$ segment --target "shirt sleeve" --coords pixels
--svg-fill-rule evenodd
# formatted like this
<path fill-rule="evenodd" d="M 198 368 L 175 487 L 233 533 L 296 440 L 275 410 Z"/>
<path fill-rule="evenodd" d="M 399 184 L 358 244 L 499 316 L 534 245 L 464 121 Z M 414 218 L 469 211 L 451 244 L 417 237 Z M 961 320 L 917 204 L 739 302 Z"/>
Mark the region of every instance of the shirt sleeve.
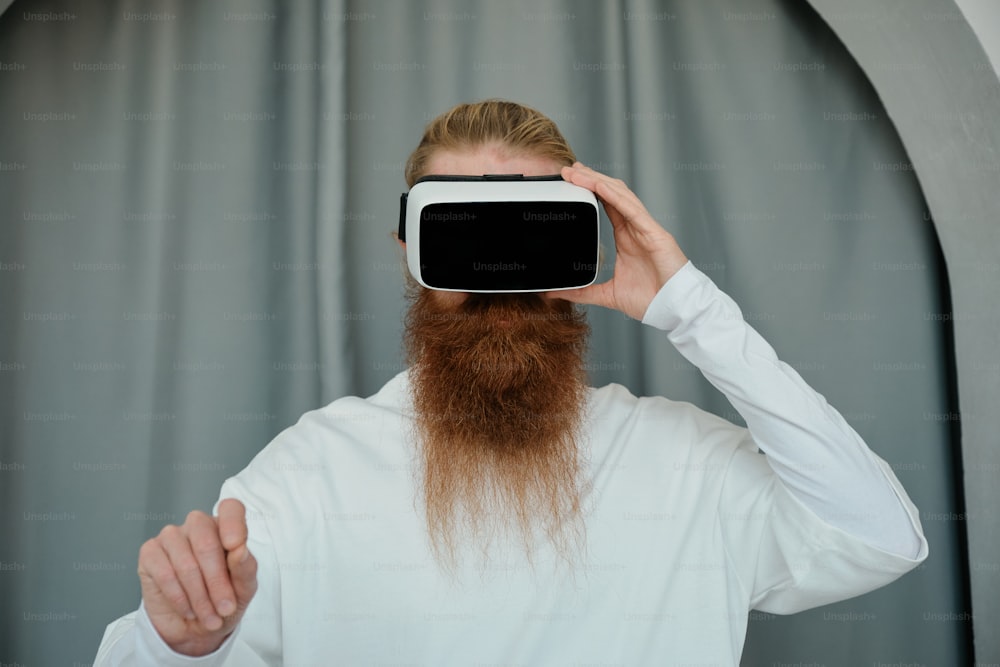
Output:
<path fill-rule="evenodd" d="M 718 516 L 728 569 L 735 573 L 750 608 L 777 614 L 788 614 L 854 597 L 884 586 L 915 567 L 927 553 L 925 545 L 917 558 L 911 558 L 880 549 L 824 520 L 803 504 L 780 478 L 747 437 L 732 453 L 719 501 Z M 889 485 L 897 492 L 907 514 L 915 520 L 918 513 L 895 479 Z"/>
<path fill-rule="evenodd" d="M 166 644 L 155 629 L 143 606 L 111 623 L 106 629 L 94 663 L 95 667 L 262 667 L 281 663 L 281 644 L 279 600 L 280 590 L 277 562 L 266 525 L 266 513 L 256 507 L 236 479 L 229 479 L 223 486 L 219 499 L 235 497 L 245 504 L 247 512 L 249 549 L 258 562 L 258 589 L 240 624 L 216 651 L 205 656 L 193 657 L 177 653 Z"/>
<path fill-rule="evenodd" d="M 758 504 L 774 501 L 783 506 L 806 509 L 832 527 L 881 550 L 919 562 L 927 556 L 927 545 L 915 509 L 888 465 L 873 453 L 842 416 L 791 367 L 778 359 L 772 347 L 744 319 L 738 305 L 689 261 L 664 285 L 648 307 L 642 322 L 664 330 L 680 353 L 698 367 L 711 384 L 722 391 L 745 420 L 754 445 L 766 454 L 766 462 L 783 487 L 772 489 L 767 497 L 754 499 Z"/>

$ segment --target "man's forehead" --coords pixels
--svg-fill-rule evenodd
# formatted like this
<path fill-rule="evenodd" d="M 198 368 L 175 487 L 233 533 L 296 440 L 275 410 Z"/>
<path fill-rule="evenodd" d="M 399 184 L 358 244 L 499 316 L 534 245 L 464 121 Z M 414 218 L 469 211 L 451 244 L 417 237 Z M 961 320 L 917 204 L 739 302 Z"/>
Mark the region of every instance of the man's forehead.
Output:
<path fill-rule="evenodd" d="M 501 147 L 491 145 L 459 150 L 440 150 L 435 152 L 427 162 L 423 171 L 427 174 L 454 175 L 509 174 L 521 174 L 527 176 L 540 176 L 560 173 L 562 164 L 549 157 L 507 154 Z"/>

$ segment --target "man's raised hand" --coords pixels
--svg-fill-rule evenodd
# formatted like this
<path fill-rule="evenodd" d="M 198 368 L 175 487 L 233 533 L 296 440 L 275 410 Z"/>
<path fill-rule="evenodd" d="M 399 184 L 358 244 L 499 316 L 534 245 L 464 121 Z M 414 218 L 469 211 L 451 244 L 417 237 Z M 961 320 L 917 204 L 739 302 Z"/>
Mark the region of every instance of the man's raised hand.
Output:
<path fill-rule="evenodd" d="M 649 304 L 663 285 L 688 261 L 672 236 L 653 219 L 640 200 L 623 181 L 605 175 L 577 162 L 573 166 L 563 167 L 562 176 L 565 180 L 594 192 L 601 201 L 612 224 L 617 257 L 612 280 L 578 289 L 550 292 L 549 296 L 579 303 L 599 305 L 621 311 L 634 319 L 642 319 Z"/>
<path fill-rule="evenodd" d="M 153 625 L 168 646 L 178 653 L 193 656 L 205 655 L 216 650 L 237 626 L 257 588 L 257 563 L 247 546 L 247 527 L 244 504 L 234 499 L 224 499 L 219 505 L 216 518 L 199 511 L 190 512 L 182 526 L 168 525 L 159 534 L 142 545 L 139 553 L 138 572 L 141 584 L 144 607 Z"/>

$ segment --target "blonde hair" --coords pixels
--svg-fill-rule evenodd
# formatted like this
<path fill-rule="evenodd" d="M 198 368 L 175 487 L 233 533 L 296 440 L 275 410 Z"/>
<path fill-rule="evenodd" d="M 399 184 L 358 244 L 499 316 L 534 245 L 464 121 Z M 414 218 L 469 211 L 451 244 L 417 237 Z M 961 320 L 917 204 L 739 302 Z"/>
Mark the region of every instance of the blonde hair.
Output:
<path fill-rule="evenodd" d="M 550 158 L 567 165 L 572 165 L 576 160 L 576 156 L 554 122 L 542 113 L 532 108 L 506 100 L 491 99 L 478 102 L 460 104 L 438 116 L 429 123 L 417 147 L 409 157 L 405 169 L 406 182 L 411 188 L 424 173 L 428 160 L 436 151 L 470 148 L 496 143 L 516 154 Z"/>

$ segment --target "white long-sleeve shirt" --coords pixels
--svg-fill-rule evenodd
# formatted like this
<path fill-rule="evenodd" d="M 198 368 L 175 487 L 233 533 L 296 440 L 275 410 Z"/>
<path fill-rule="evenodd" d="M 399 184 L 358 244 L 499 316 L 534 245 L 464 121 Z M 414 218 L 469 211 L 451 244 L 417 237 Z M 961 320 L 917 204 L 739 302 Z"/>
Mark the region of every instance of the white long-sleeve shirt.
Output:
<path fill-rule="evenodd" d="M 198 659 L 177 655 L 162 642 L 142 607 L 108 626 L 95 665 L 276 665 L 626 665 L 739 664 L 750 609 L 785 614 L 844 599 L 887 584 L 927 558 L 918 512 L 886 463 L 871 452 L 846 421 L 800 378 L 744 320 L 736 304 L 689 262 L 660 290 L 642 321 L 667 331 L 671 342 L 726 395 L 748 424 L 746 430 L 688 404 L 657 397 L 637 398 L 617 384 L 590 391 L 585 432 L 588 492 L 584 504 L 588 553 L 572 573 L 556 567 L 554 551 L 542 542 L 530 567 L 516 549 L 497 553 L 482 574 L 472 564 L 458 572 L 458 583 L 439 570 L 431 554 L 415 473 L 408 374 L 401 373 L 370 398 L 344 398 L 306 414 L 259 453 L 245 470 L 225 482 L 219 498 L 238 497 L 248 508 L 249 547 L 259 561 L 257 593 L 238 628 L 215 653 Z"/>

